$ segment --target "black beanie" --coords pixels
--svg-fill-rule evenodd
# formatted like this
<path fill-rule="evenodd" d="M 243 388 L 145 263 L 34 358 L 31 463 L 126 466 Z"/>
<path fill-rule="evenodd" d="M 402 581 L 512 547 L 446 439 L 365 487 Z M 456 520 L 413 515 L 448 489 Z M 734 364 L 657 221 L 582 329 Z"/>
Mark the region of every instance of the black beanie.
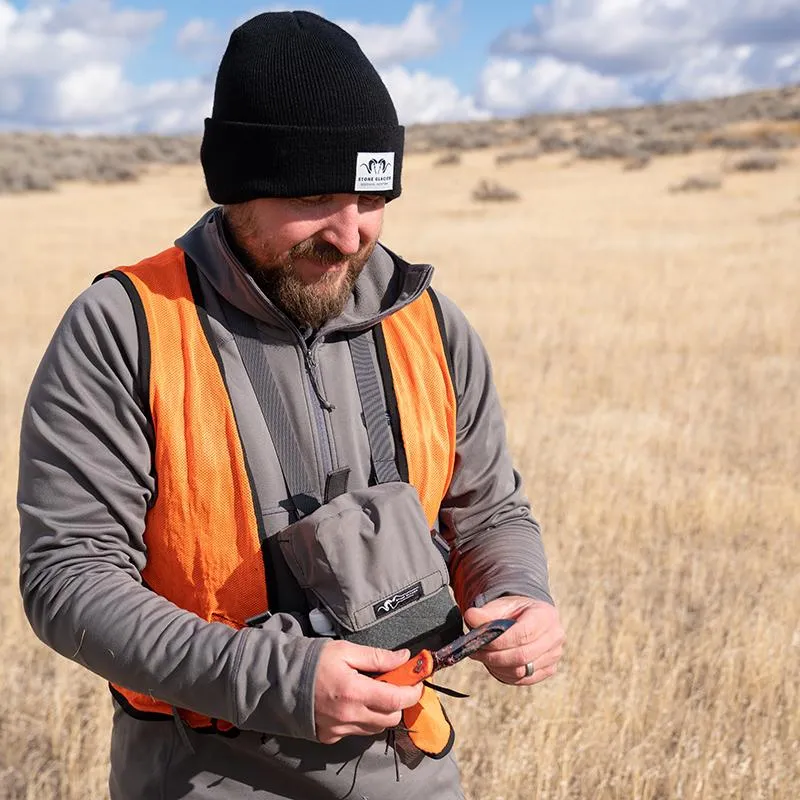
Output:
<path fill-rule="evenodd" d="M 218 71 L 212 116 L 205 121 L 201 159 L 211 200 L 219 204 L 232 204 L 260 197 L 296 197 L 322 194 L 365 192 L 392 199 L 400 195 L 404 134 L 388 91 L 379 76 L 352 36 L 336 25 L 310 11 L 262 13 L 233 31 Z"/>

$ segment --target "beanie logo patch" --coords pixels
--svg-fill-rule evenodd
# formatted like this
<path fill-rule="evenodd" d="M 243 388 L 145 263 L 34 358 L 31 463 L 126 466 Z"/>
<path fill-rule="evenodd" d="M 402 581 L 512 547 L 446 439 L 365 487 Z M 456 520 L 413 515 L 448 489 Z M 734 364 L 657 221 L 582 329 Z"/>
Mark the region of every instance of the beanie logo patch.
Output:
<path fill-rule="evenodd" d="M 355 191 L 374 192 L 392 190 L 394 181 L 394 152 L 359 152 L 357 156 L 355 187 Z"/>

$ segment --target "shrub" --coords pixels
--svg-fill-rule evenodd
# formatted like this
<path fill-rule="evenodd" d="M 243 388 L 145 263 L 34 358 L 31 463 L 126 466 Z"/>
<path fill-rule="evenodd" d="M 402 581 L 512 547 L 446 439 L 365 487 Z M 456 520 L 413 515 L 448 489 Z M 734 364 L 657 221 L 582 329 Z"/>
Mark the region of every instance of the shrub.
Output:
<path fill-rule="evenodd" d="M 445 166 L 455 166 L 461 164 L 461 158 L 459 154 L 455 152 L 451 152 L 443 154 L 433 164 L 434 167 Z"/>
<path fill-rule="evenodd" d="M 562 152 L 571 149 L 573 145 L 573 141 L 564 136 L 562 133 L 550 131 L 542 134 L 539 139 L 539 145 L 543 153 L 549 153 Z"/>
<path fill-rule="evenodd" d="M 520 199 L 518 193 L 514 191 L 502 186 L 498 183 L 493 181 L 482 180 L 473 192 L 472 195 L 473 200 L 481 202 L 491 202 L 496 201 L 500 202 L 515 201 Z"/>
<path fill-rule="evenodd" d="M 681 192 L 693 192 L 715 190 L 721 188 L 722 184 L 721 178 L 714 175 L 696 175 L 694 176 L 689 176 L 680 183 L 672 186 L 669 191 L 674 193 Z"/>
<path fill-rule="evenodd" d="M 729 165 L 729 169 L 733 171 L 744 172 L 767 171 L 775 171 L 784 161 L 773 153 L 754 151 L 736 159 Z"/>
<path fill-rule="evenodd" d="M 753 145 L 753 137 L 742 135 L 735 135 L 722 133 L 712 136 L 708 141 L 708 146 L 715 149 L 734 150 L 745 150 L 750 149 Z"/>
<path fill-rule="evenodd" d="M 537 145 L 521 148 L 497 155 L 494 162 L 498 165 L 511 163 L 520 160 L 535 160 L 540 156 L 541 150 Z"/>
<path fill-rule="evenodd" d="M 55 188 L 56 182 L 52 174 L 38 164 L 25 164 L 19 161 L 5 161 L 0 164 L 0 194 L 9 193 L 16 193 L 32 191 L 50 191 Z"/>
<path fill-rule="evenodd" d="M 639 149 L 651 154 L 660 156 L 667 155 L 687 154 L 693 151 L 698 146 L 696 140 L 690 136 L 682 135 L 670 135 L 664 136 L 656 134 L 641 138 L 638 144 Z"/>
<path fill-rule="evenodd" d="M 58 181 L 81 180 L 86 180 L 93 170 L 93 165 L 91 157 L 85 153 L 67 153 L 54 159 L 52 163 L 52 170 L 54 178 Z"/>
<path fill-rule="evenodd" d="M 650 163 L 652 159 L 651 154 L 642 151 L 633 155 L 624 162 L 623 169 L 626 171 L 636 171 L 646 168 Z"/>
<path fill-rule="evenodd" d="M 577 151 L 579 158 L 591 160 L 608 159 L 619 159 L 630 158 L 638 152 L 637 144 L 633 141 L 621 136 L 587 136 L 579 139 Z"/>

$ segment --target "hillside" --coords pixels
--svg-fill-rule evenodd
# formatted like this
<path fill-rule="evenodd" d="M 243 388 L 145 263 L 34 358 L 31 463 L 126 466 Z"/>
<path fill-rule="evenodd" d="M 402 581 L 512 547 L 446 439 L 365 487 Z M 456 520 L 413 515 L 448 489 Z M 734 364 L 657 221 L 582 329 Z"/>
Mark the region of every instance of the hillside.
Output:
<path fill-rule="evenodd" d="M 517 119 L 415 126 L 408 129 L 406 150 L 408 154 L 445 151 L 451 153 L 486 148 L 503 148 L 500 159 L 531 158 L 543 153 L 564 153 L 579 159 L 618 159 L 631 168 L 641 168 L 655 157 L 709 149 L 774 151 L 800 147 L 800 87 L 796 86 L 719 99 L 624 109 L 601 110 L 583 114 L 533 115 Z M 154 165 L 195 163 L 198 159 L 200 137 L 160 137 L 155 135 L 86 137 L 25 132 L 0 134 L 0 193 L 54 190 L 62 181 L 87 180 L 96 183 L 111 183 L 137 180 L 147 168 Z"/>

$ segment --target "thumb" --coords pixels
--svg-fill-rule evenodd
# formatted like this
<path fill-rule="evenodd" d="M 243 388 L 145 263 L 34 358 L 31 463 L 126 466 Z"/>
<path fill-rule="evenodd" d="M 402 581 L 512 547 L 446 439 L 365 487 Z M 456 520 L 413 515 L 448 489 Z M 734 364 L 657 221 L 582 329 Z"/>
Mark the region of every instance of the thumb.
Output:
<path fill-rule="evenodd" d="M 464 613 L 464 620 L 469 628 L 475 628 L 495 618 L 491 611 L 487 612 L 484 607 L 471 607 Z"/>
<path fill-rule="evenodd" d="M 344 659 L 349 666 L 361 672 L 372 673 L 381 673 L 390 671 L 408 661 L 410 657 L 410 652 L 407 648 L 399 651 L 392 651 L 373 647 L 351 644 L 346 653 Z"/>
<path fill-rule="evenodd" d="M 464 619 L 469 628 L 474 628 L 493 620 L 504 618 L 517 619 L 525 603 L 530 602 L 526 599 L 514 596 L 503 596 L 493 600 L 481 607 L 469 607 L 464 614 Z"/>

